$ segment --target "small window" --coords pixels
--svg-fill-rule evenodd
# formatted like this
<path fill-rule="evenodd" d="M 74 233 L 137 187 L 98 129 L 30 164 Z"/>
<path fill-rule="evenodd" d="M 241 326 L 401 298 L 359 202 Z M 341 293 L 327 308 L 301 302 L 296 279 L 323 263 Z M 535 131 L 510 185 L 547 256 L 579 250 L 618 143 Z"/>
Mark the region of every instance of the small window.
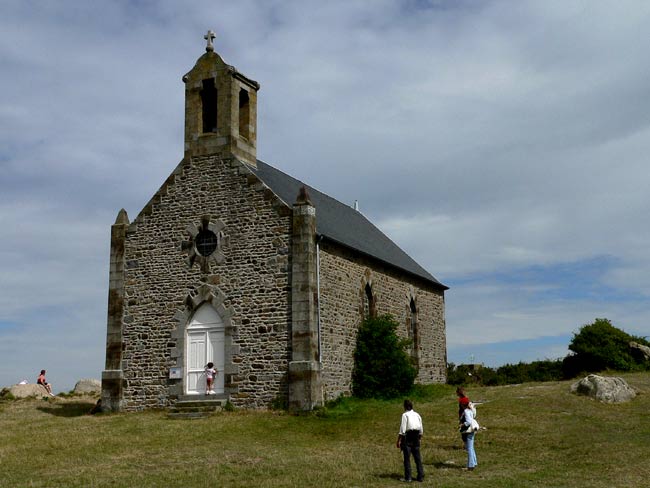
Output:
<path fill-rule="evenodd" d="M 246 138 L 250 138 L 250 108 L 249 95 L 247 91 L 243 89 L 240 89 L 239 96 L 239 135 Z"/>
<path fill-rule="evenodd" d="M 202 81 L 203 87 L 200 93 L 202 105 L 202 133 L 209 133 L 216 132 L 217 128 L 217 90 L 215 86 L 215 79 L 207 79 Z"/>
<path fill-rule="evenodd" d="M 219 243 L 218 238 L 212 231 L 205 229 L 200 231 L 197 235 L 195 239 L 195 243 L 197 252 L 202 256 L 207 257 L 211 255 L 217 248 Z"/>
<path fill-rule="evenodd" d="M 367 318 L 376 318 L 376 309 L 375 302 L 370 284 L 366 284 L 365 289 L 364 312 L 364 316 Z"/>
<path fill-rule="evenodd" d="M 411 298 L 410 305 L 409 335 L 411 340 L 412 340 L 411 351 L 412 356 L 416 362 L 416 366 L 417 365 L 419 346 L 419 335 L 417 317 L 417 311 L 415 301 Z"/>

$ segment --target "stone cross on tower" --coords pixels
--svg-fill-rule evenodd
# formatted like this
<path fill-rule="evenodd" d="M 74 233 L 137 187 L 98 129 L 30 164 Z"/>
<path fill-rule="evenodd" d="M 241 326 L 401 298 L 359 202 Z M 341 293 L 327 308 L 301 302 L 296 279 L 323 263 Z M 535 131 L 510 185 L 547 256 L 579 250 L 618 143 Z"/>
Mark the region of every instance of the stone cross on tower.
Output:
<path fill-rule="evenodd" d="M 213 41 L 216 37 L 214 32 L 212 30 L 208 30 L 207 34 L 203 38 L 207 40 L 206 52 L 213 52 L 214 50 Z"/>

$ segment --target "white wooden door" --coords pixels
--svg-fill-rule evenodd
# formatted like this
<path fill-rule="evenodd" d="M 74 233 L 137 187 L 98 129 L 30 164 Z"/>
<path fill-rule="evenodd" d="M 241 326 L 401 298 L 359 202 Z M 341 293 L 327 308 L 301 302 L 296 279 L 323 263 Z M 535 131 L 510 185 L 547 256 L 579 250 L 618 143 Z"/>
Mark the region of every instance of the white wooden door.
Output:
<path fill-rule="evenodd" d="M 206 359 L 208 354 L 207 347 L 207 342 L 206 331 L 202 330 L 188 331 L 187 341 L 188 345 L 187 368 L 187 394 L 194 394 L 205 393 L 206 387 L 206 382 L 204 370 L 208 361 Z"/>
<path fill-rule="evenodd" d="M 204 370 L 208 362 L 213 362 L 218 372 L 213 387 L 214 393 L 224 393 L 224 377 L 223 373 L 225 360 L 224 347 L 224 327 L 223 322 L 212 306 L 208 304 L 204 304 L 198 309 L 188 327 L 186 335 L 186 368 L 185 389 L 187 394 L 204 394 L 206 390 L 206 379 Z"/>

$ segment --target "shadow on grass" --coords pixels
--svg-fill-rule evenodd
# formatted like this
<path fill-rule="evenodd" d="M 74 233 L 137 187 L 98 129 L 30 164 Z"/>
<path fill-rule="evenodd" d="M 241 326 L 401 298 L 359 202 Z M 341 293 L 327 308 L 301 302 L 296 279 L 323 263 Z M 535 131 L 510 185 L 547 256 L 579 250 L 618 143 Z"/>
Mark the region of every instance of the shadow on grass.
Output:
<path fill-rule="evenodd" d="M 72 402 L 60 403 L 44 406 L 37 407 L 38 410 L 55 416 L 64 417 L 76 417 L 88 414 L 95 404 L 92 402 L 80 402 Z"/>
<path fill-rule="evenodd" d="M 398 481 L 402 478 L 403 478 L 403 474 L 397 474 L 393 472 L 394 473 L 381 473 L 376 475 L 378 478 L 383 479 L 392 479 Z"/>
<path fill-rule="evenodd" d="M 422 462 L 425 467 L 425 482 L 427 470 L 426 466 L 430 466 L 438 470 L 440 469 L 445 470 L 462 470 L 466 466 L 463 464 L 457 464 L 450 462 L 439 462 L 428 463 L 425 461 Z M 382 479 L 386 479 L 398 481 L 403 478 L 403 474 L 399 473 L 391 472 L 393 473 L 380 473 L 376 474 L 376 477 Z M 413 464 L 412 468 L 415 472 L 415 467 Z"/>

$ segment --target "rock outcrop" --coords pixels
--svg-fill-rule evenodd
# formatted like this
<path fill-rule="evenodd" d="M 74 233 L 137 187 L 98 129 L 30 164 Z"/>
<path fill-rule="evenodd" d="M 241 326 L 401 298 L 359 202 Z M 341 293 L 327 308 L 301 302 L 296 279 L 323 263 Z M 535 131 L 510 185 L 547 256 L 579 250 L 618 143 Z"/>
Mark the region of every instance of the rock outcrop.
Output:
<path fill-rule="evenodd" d="M 76 384 L 73 391 L 74 394 L 101 394 L 101 382 L 96 379 L 80 379 Z"/>
<path fill-rule="evenodd" d="M 17 398 L 42 397 L 48 397 L 50 396 L 47 391 L 42 385 L 36 384 L 17 384 L 3 389 L 0 395 L 5 396 L 3 395 L 10 394 Z"/>
<path fill-rule="evenodd" d="M 629 401 L 636 396 L 636 391 L 628 385 L 626 381 L 618 377 L 605 377 L 593 374 L 591 374 L 575 383 L 571 387 L 571 392 L 576 394 L 588 396 L 604 403 L 620 403 Z"/>

